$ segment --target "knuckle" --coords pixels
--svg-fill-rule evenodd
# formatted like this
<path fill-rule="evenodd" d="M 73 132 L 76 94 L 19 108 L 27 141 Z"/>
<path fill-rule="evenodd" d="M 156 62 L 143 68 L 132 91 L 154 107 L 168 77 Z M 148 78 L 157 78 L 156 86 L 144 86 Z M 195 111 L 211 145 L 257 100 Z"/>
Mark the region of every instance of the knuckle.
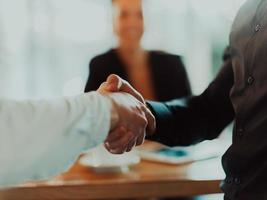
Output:
<path fill-rule="evenodd" d="M 127 152 L 128 152 L 132 151 L 133 147 L 132 147 L 128 149 L 127 148 Z"/>
<path fill-rule="evenodd" d="M 142 103 L 141 102 L 141 107 L 142 111 L 146 112 L 144 111 L 146 111 L 146 106 Z"/>
<path fill-rule="evenodd" d="M 118 137 L 122 137 L 125 136 L 126 132 L 127 134 L 126 130 L 122 129 L 124 130 L 120 130 L 118 133 Z"/>
<path fill-rule="evenodd" d="M 145 116 L 141 115 L 139 115 L 137 119 L 138 124 L 143 127 L 146 126 L 147 126 L 148 122 L 148 121 Z"/>
<path fill-rule="evenodd" d="M 148 121 L 144 116 L 142 120 L 142 124 L 145 128 L 148 124 Z"/>
<path fill-rule="evenodd" d="M 132 132 L 128 132 L 129 138 L 130 139 L 131 139 L 135 138 L 135 134 Z"/>

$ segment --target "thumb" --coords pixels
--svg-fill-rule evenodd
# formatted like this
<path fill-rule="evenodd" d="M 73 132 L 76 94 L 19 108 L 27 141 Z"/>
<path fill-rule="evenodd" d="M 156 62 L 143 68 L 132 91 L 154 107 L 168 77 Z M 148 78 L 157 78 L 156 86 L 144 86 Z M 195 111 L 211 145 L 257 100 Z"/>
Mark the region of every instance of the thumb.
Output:
<path fill-rule="evenodd" d="M 110 91 L 108 92 L 119 92 L 122 85 L 122 79 L 118 76 L 114 74 L 110 75 L 107 79 L 106 85 L 108 90 Z"/>
<path fill-rule="evenodd" d="M 109 87 L 107 83 L 108 82 L 104 82 L 104 84 L 103 82 L 97 90 L 99 92 L 103 94 L 105 94 L 109 92 L 109 88 L 108 90 Z"/>
<path fill-rule="evenodd" d="M 143 103 L 145 103 L 144 99 L 143 98 L 140 93 L 133 88 L 129 83 L 118 76 L 119 75 L 111 74 L 107 79 L 106 85 L 106 89 L 108 89 L 108 92 L 124 92 L 129 94 L 133 96 L 138 100 Z"/>

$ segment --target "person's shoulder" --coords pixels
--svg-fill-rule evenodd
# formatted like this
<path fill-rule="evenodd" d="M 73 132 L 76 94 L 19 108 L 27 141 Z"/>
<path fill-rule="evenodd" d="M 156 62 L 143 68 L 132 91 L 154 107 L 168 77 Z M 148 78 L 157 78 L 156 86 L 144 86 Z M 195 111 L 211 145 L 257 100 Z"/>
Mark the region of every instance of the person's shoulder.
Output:
<path fill-rule="evenodd" d="M 113 51 L 115 50 L 111 49 L 102 54 L 96 56 L 90 61 L 91 65 L 100 65 L 107 62 L 111 62 L 110 61 L 112 58 L 114 53 Z"/>
<path fill-rule="evenodd" d="M 169 53 L 162 51 L 151 51 L 151 54 L 154 59 L 162 63 L 163 63 L 164 67 L 173 68 L 171 69 L 176 68 L 174 69 L 180 68 L 185 66 L 183 66 L 182 57 L 179 55 L 177 55 Z"/>
<path fill-rule="evenodd" d="M 163 51 L 151 51 L 152 56 L 158 59 L 162 59 L 168 61 L 181 61 L 181 57 L 182 56 L 173 54 Z"/>

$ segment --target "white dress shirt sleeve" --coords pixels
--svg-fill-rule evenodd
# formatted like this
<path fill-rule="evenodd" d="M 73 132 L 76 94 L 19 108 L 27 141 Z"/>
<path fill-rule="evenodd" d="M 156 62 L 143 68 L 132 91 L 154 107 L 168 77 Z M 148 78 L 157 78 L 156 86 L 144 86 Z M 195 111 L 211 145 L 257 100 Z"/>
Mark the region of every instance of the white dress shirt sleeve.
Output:
<path fill-rule="evenodd" d="M 96 92 L 92 92 L 77 97 L 65 98 L 49 101 L 22 101 L 0 100 L 0 186 L 10 186 L 21 183 L 28 180 L 38 180 L 48 178 L 68 169 L 82 151 L 96 146 L 102 143 L 106 137 L 110 128 L 111 102 L 108 98 L 101 95 Z"/>

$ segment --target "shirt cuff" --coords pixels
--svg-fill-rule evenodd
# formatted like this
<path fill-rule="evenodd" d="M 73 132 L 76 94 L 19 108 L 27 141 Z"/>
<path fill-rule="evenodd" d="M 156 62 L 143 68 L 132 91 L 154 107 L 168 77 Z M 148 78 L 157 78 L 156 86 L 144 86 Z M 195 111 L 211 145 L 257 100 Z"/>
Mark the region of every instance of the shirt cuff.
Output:
<path fill-rule="evenodd" d="M 83 127 L 80 127 L 81 133 L 82 132 L 86 133 L 87 137 L 87 149 L 89 149 L 99 145 L 104 142 L 105 138 L 106 139 L 110 129 L 112 104 L 111 100 L 107 97 L 98 93 L 99 92 L 90 92 L 90 93 L 84 95 L 85 101 L 83 101 L 87 104 L 86 108 L 86 113 L 82 120 L 85 121 L 80 123 Z"/>

